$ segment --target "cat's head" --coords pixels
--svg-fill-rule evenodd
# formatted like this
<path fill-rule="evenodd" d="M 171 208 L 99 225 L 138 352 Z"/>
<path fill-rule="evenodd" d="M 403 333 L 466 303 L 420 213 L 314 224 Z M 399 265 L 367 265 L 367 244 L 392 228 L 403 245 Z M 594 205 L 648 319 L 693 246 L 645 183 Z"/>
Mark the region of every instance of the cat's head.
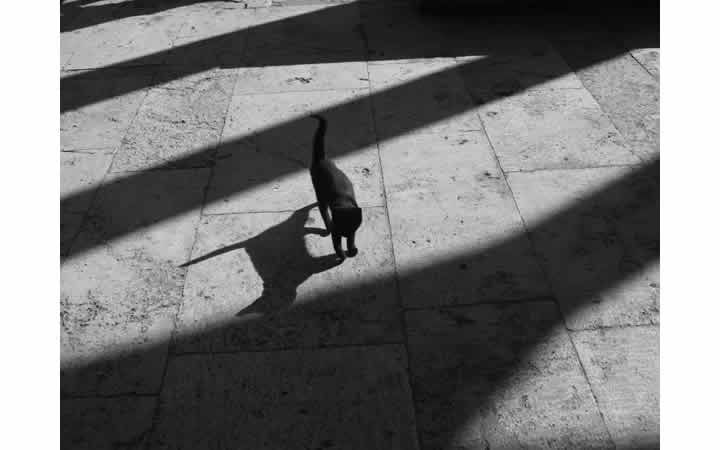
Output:
<path fill-rule="evenodd" d="M 337 232 L 344 237 L 348 237 L 354 234 L 361 224 L 362 222 L 362 210 L 358 207 L 348 207 L 344 208 L 332 209 L 332 218 L 333 224 Z"/>

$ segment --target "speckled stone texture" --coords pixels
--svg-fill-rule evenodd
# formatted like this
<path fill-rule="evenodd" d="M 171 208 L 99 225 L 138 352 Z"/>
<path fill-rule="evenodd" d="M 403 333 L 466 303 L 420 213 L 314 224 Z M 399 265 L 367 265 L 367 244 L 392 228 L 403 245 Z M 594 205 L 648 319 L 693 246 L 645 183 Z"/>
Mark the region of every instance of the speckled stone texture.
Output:
<path fill-rule="evenodd" d="M 235 71 L 217 70 L 191 75 L 159 86 L 151 90 L 123 139 L 121 147 L 113 163 L 112 172 L 118 172 L 146 169 L 162 165 L 169 168 L 210 167 L 213 161 L 204 150 L 211 149 L 219 142 L 236 76 Z"/>
<path fill-rule="evenodd" d="M 62 197 L 69 197 L 75 193 L 96 188 L 104 178 L 112 160 L 112 152 L 109 148 L 95 152 L 61 152 L 61 172 L 60 185 Z M 83 213 L 89 208 L 92 195 L 78 195 L 70 197 L 75 200 L 63 204 L 63 212 Z"/>
<path fill-rule="evenodd" d="M 482 130 L 482 124 L 472 108 L 473 104 L 455 67 L 457 63 L 452 59 L 444 59 L 392 64 L 372 64 L 368 65 L 372 90 L 381 94 L 373 96 L 373 105 L 376 117 L 379 138 L 385 139 L 411 132 L 440 132 Z"/>
<path fill-rule="evenodd" d="M 61 403 L 60 443 L 62 449 L 93 450 L 110 450 L 120 448 L 131 450 L 140 450 L 145 448 L 147 433 L 151 430 L 153 416 L 157 402 L 157 398 L 145 397 L 116 397 L 118 398 L 64 399 Z"/>
<path fill-rule="evenodd" d="M 503 169 L 507 171 L 590 167 L 614 164 L 632 164 L 640 161 L 626 146 L 621 136 L 590 94 L 570 79 L 565 83 L 551 83 L 491 102 L 483 106 L 481 116 Z"/>
<path fill-rule="evenodd" d="M 522 222 L 503 175 L 498 166 L 486 137 L 482 132 L 444 134 L 421 134 L 385 141 L 380 144 L 397 265 L 403 302 L 408 308 L 458 304 L 467 304 L 538 297 L 549 292 L 529 242 L 524 235 Z M 413 276 L 414 271 L 432 265 L 433 270 L 419 277 Z"/>
<path fill-rule="evenodd" d="M 80 230 L 84 214 L 82 213 L 78 213 L 68 212 L 61 209 L 60 222 L 60 252 L 61 256 L 65 256 L 69 250 L 75 237 Z"/>
<path fill-rule="evenodd" d="M 556 46 L 562 51 L 571 67 L 577 70 L 577 75 L 625 139 L 630 150 L 646 161 L 651 161 L 659 156 L 659 80 L 652 75 L 652 60 L 645 56 L 649 69 L 645 67 L 630 54 L 623 54 L 617 50 L 623 48 L 614 36 L 607 33 L 598 33 L 578 38 L 569 35 L 556 39 Z M 609 54 L 618 55 L 600 64 L 587 65 L 588 60 L 605 59 Z M 640 53 L 642 63 L 644 53 Z"/>
<path fill-rule="evenodd" d="M 394 62 L 406 62 L 423 58 L 455 56 L 452 48 L 448 44 L 447 37 L 442 31 L 442 27 L 435 18 L 423 16 L 416 10 L 395 2 L 381 2 L 372 1 L 359 3 L 363 35 L 367 39 L 368 59 L 372 63 Z"/>
<path fill-rule="evenodd" d="M 238 71 L 238 80 L 235 86 L 234 95 L 280 92 L 321 90 L 354 89 L 364 89 L 369 88 L 369 82 L 366 64 L 361 62 L 334 63 L 299 65 L 293 65 L 243 68 Z"/>
<path fill-rule="evenodd" d="M 138 66 L 164 64 L 166 57 L 166 51 L 172 47 L 172 41 L 182 23 L 182 19 L 177 15 L 166 13 L 146 15 L 133 15 L 88 27 L 78 28 L 61 35 L 61 46 L 71 49 L 72 55 L 64 66 L 65 70 L 89 69 L 113 65 L 122 66 Z M 86 17 L 79 17 L 74 20 L 75 24 L 83 22 L 92 23 L 92 10 L 88 9 Z"/>
<path fill-rule="evenodd" d="M 659 174 L 656 170 L 642 170 L 627 182 L 623 177 L 633 173 L 629 168 L 603 168 L 568 171 L 546 171 L 510 174 L 508 179 L 523 217 L 531 229 L 531 238 L 540 255 L 570 329 L 581 329 L 622 325 L 656 324 L 659 319 L 659 268 L 656 259 L 659 253 Z M 545 220 L 554 212 L 572 207 L 572 214 L 564 214 Z"/>
<path fill-rule="evenodd" d="M 243 447 L 258 449 L 351 448 L 374 449 L 418 449 L 406 370 L 407 360 L 403 346 L 394 345 L 377 347 L 262 353 L 242 353 L 215 355 L 190 355 L 173 358 L 168 368 L 167 380 L 160 398 L 158 421 L 150 442 L 153 448 L 229 448 L 241 443 Z"/>
<path fill-rule="evenodd" d="M 500 305 L 489 305 L 410 312 L 407 317 L 411 370 L 422 448 L 612 448 L 612 444 L 567 333 L 562 326 L 559 314 L 553 302 L 542 301 Z"/>
<path fill-rule="evenodd" d="M 660 423 L 659 406 L 659 329 L 655 326 L 596 330 L 571 333 L 573 340 L 613 439 L 618 449 L 648 448 L 659 448 Z"/>
<path fill-rule="evenodd" d="M 248 64 L 258 67 L 295 64 L 306 64 L 314 62 L 331 62 L 364 61 L 366 52 L 364 39 L 358 28 L 360 21 L 357 3 L 351 3 L 334 7 L 322 4 L 261 9 L 256 12 L 255 20 L 263 25 L 252 30 L 253 35 L 248 44 L 246 54 Z"/>
<path fill-rule="evenodd" d="M 367 90 L 335 90 L 329 91 L 295 92 L 234 96 L 230 105 L 218 158 L 219 163 L 212 180 L 208 196 L 210 203 L 206 211 L 213 214 L 220 213 L 258 211 L 282 211 L 300 208 L 316 200 L 309 174 L 313 139 L 318 122 L 305 116 L 315 112 L 322 113 L 328 122 L 325 144 L 326 156 L 334 161 L 353 182 L 357 199 L 361 206 L 379 206 L 384 204 L 377 149 L 370 105 L 364 97 L 368 94 Z M 278 125 L 268 130 L 265 124 L 272 120 L 278 120 Z"/>
<path fill-rule="evenodd" d="M 60 135 L 62 150 L 117 149 L 131 121 L 135 116 L 146 94 L 144 87 L 151 80 L 152 72 L 141 69 L 131 72 L 119 72 L 110 73 L 105 77 L 79 77 L 76 72 L 65 73 L 64 77 L 61 98 Z M 74 105 L 88 94 L 101 93 L 106 97 L 103 101 L 78 108 Z"/>
<path fill-rule="evenodd" d="M 174 320 L 181 300 L 185 270 L 179 267 L 189 256 L 200 211 L 190 211 L 165 222 L 160 226 L 145 228 L 116 239 L 109 239 L 122 231 L 127 231 L 150 218 L 171 199 L 200 202 L 207 174 L 202 171 L 174 171 L 154 174 L 133 192 L 115 190 L 112 184 L 100 190 L 89 218 L 73 246 L 87 250 L 73 255 L 61 265 L 61 351 L 62 364 L 61 386 L 64 393 L 86 393 L 115 394 L 129 392 L 150 393 L 157 390 L 161 381 L 168 341 L 173 330 Z"/>
<path fill-rule="evenodd" d="M 177 32 L 177 36 L 173 41 L 173 47 L 171 51 L 167 52 L 166 63 L 171 65 L 191 67 L 201 67 L 207 69 L 219 66 L 224 68 L 237 67 L 244 67 L 244 55 L 246 51 L 247 40 L 253 26 L 256 22 L 253 10 L 246 8 L 244 3 L 236 2 L 221 2 L 214 1 L 190 3 L 178 8 L 186 18 Z"/>
<path fill-rule="evenodd" d="M 61 204 L 60 218 L 61 254 L 65 254 L 71 245 L 74 238 L 80 230 L 83 218 L 91 204 L 96 190 L 106 174 L 112 159 L 112 149 L 99 149 L 98 150 L 88 151 L 61 152 L 61 170 L 60 177 L 61 197 L 69 199 Z"/>
<path fill-rule="evenodd" d="M 317 209 L 308 207 L 293 213 L 268 213 L 208 216 L 201 223 L 188 274 L 178 326 L 176 352 L 195 351 L 263 350 L 281 348 L 305 348 L 332 345 L 398 342 L 402 340 L 401 319 L 391 276 L 392 258 L 387 220 L 382 208 L 365 208 L 363 219 L 364 223 L 357 236 L 358 255 L 338 265 L 330 239 L 317 234 L 325 229 Z"/>
<path fill-rule="evenodd" d="M 612 14 L 600 4 L 587 16 L 541 9 L 499 14 L 481 7 L 476 15 L 422 14 L 413 0 L 287 0 L 269 1 L 71 0 L 61 2 L 60 88 L 61 200 L 60 376 L 62 448 L 199 449 L 496 449 L 653 448 L 659 443 L 658 368 L 659 295 L 659 41 L 653 17 Z M 339 264 L 317 209 L 308 169 L 316 127 L 313 112 L 328 118 L 326 152 L 353 181 L 364 219 L 357 238 L 359 254 Z"/>

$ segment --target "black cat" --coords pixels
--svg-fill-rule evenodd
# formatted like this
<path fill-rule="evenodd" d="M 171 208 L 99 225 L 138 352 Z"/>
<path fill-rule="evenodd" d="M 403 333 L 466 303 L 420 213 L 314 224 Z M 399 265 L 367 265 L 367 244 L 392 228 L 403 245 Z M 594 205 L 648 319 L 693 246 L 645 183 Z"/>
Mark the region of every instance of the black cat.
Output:
<path fill-rule="evenodd" d="M 348 177 L 331 161 L 325 158 L 324 139 L 327 128 L 327 120 L 320 115 L 312 115 L 319 123 L 314 138 L 313 158 L 310 170 L 312 182 L 318 202 L 319 209 L 327 231 L 332 235 L 333 245 L 337 256 L 342 260 L 346 255 L 353 258 L 358 252 L 355 243 L 355 234 L 362 221 L 362 212 L 356 201 L 353 186 Z M 347 238 L 347 253 L 343 252 L 341 238 Z"/>

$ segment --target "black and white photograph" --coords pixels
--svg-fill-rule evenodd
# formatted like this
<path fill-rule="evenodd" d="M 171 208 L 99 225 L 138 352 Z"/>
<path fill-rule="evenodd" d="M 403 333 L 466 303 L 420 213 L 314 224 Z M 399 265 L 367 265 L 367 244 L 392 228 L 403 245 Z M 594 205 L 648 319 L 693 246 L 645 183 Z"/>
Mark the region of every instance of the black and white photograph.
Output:
<path fill-rule="evenodd" d="M 56 119 L 44 128 L 49 147 L 24 146 L 23 159 L 47 158 L 58 187 L 42 188 L 59 208 L 46 211 L 46 233 L 60 243 L 43 250 L 58 277 L 25 285 L 47 284 L 51 297 L 37 295 L 27 307 L 53 316 L 43 341 L 52 372 L 43 371 L 57 404 L 48 428 L 36 426 L 34 434 L 58 438 L 36 448 L 153 450 L 369 450 L 660 449 L 660 0 L 59 0 L 59 27 L 50 3 L 29 8 L 50 8 L 50 74 L 58 96 L 42 100 L 26 90 L 24 102 L 42 101 Z M 4 317 L 30 334 L 32 315 Z M 681 439 L 666 448 L 708 448 Z M 663 151 L 680 155 L 691 150 L 668 142 Z M 5 448 L 34 448 L 27 437 Z M 690 270 L 704 262 L 673 259 Z M 663 305 L 687 300 L 663 293 Z M 45 177 L 25 172 L 23 185 Z M 686 370 L 684 383 L 694 385 L 695 370 Z M 666 177 L 667 186 L 692 182 Z M 705 140 L 704 153 L 718 145 Z M 710 290 L 701 301 L 715 303 Z M 31 296 L 11 296 L 28 304 Z"/>

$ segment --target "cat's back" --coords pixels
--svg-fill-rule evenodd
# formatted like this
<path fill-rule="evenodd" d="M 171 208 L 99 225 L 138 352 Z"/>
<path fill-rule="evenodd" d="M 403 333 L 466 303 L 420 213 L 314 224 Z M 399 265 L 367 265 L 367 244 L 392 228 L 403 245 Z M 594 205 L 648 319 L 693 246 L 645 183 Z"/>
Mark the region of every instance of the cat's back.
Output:
<path fill-rule="evenodd" d="M 321 160 L 311 166 L 310 170 L 312 180 L 316 190 L 343 193 L 354 194 L 352 183 L 348 177 L 330 160 Z"/>

